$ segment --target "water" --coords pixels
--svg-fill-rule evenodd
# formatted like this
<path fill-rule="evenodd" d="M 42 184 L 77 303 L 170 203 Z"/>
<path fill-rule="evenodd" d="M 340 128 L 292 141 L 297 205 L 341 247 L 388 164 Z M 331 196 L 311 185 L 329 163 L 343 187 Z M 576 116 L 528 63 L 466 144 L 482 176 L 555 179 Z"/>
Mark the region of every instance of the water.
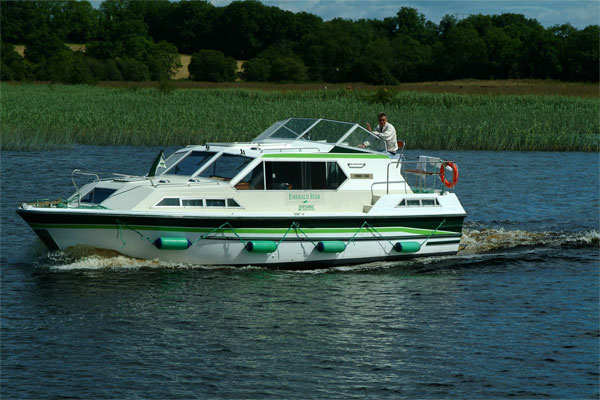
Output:
<path fill-rule="evenodd" d="M 149 148 L 79 146 L 67 151 L 2 153 L 1 398 L 529 398 L 597 398 L 599 394 L 599 154 L 560 153 L 428 152 L 458 161 L 460 170 L 458 194 L 468 214 L 463 242 L 469 246 L 457 256 L 389 263 L 379 263 L 312 271 L 275 271 L 254 267 L 237 269 L 136 260 L 109 252 L 86 249 L 48 255 L 31 230 L 13 212 L 20 201 L 64 197 L 73 191 L 68 173 L 75 168 L 91 170 L 144 174 L 159 149 Z"/>

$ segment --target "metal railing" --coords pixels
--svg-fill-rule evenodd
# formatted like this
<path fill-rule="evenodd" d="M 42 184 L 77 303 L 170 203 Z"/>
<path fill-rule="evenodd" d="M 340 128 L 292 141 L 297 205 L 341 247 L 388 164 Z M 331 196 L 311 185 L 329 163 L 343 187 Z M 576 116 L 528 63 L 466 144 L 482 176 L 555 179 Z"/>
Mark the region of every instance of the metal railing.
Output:
<path fill-rule="evenodd" d="M 371 194 L 374 195 L 374 187 L 378 185 L 386 185 L 386 194 L 389 194 L 390 184 L 404 183 L 406 192 L 409 189 L 415 193 L 443 193 L 448 190 L 441 181 L 440 176 L 440 167 L 449 161 L 433 157 L 425 157 L 415 160 L 405 160 L 402 154 L 398 159 L 390 162 L 387 166 L 386 181 L 373 182 L 371 186 Z M 402 181 L 394 181 L 390 180 L 390 167 L 400 168 L 400 174 L 404 177 Z"/>

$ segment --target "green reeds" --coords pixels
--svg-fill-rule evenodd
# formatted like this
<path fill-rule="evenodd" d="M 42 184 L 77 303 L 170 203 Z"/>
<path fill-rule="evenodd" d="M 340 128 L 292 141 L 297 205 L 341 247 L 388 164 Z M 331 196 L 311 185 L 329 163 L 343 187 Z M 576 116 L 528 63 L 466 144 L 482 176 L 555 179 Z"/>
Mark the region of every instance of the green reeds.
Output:
<path fill-rule="evenodd" d="M 599 113 L 600 99 L 554 96 L 472 95 L 396 92 L 386 94 L 370 91 L 329 90 L 284 92 L 241 89 L 180 89 L 167 92 L 151 88 L 109 88 L 103 87 L 26 84 L 1 84 L 0 132 L 2 150 L 22 150 L 75 144 L 167 146 L 250 140 L 275 121 L 291 117 L 318 117 L 356 122 L 363 125 L 367 122 L 375 123 L 377 112 L 384 111 L 397 129 L 399 139 L 405 140 L 409 148 L 433 149 L 508 150 L 541 151 L 598 151 L 600 143 Z"/>

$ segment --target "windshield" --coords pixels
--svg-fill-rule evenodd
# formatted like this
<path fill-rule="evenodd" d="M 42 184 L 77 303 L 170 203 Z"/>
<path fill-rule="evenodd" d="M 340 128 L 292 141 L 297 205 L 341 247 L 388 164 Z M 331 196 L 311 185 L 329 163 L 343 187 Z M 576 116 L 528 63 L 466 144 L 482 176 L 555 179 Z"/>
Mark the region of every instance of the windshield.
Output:
<path fill-rule="evenodd" d="M 239 155 L 223 154 L 218 158 L 198 176 L 202 177 L 229 181 L 247 166 L 254 158 Z"/>
<path fill-rule="evenodd" d="M 192 151 L 184 158 L 179 158 L 177 163 L 171 168 L 167 170 L 166 174 L 191 176 L 203 166 L 209 160 L 216 154 L 215 152 L 199 151 Z M 167 160 L 170 161 L 171 157 Z M 169 167 L 168 163 L 166 167 Z"/>
<path fill-rule="evenodd" d="M 156 170 L 156 175 L 161 175 L 163 174 L 183 157 L 187 154 L 188 150 L 181 150 L 172 154 L 164 161 L 164 166 L 160 166 L 163 165 L 163 164 L 159 163 Z"/>
<path fill-rule="evenodd" d="M 358 124 L 324 119 L 306 118 L 290 118 L 290 119 L 279 121 L 268 128 L 253 140 L 258 142 L 268 139 L 288 139 L 307 140 L 345 146 L 358 147 L 361 145 L 372 150 L 381 151 L 386 150 L 385 142 Z"/>

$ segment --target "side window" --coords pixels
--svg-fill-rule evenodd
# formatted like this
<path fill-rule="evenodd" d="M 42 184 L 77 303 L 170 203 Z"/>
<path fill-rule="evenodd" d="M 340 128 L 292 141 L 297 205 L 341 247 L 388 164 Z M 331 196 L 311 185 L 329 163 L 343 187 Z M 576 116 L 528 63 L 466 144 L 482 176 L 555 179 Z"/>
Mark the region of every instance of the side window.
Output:
<path fill-rule="evenodd" d="M 180 205 L 180 199 L 178 198 L 163 198 L 160 202 L 156 204 L 156 206 L 167 207 L 179 207 Z"/>
<path fill-rule="evenodd" d="M 337 189 L 345 180 L 346 182 L 347 177 L 337 162 L 327 162 L 326 175 L 326 185 L 325 189 Z"/>
<path fill-rule="evenodd" d="M 236 189 L 241 190 L 264 190 L 265 188 L 263 163 L 261 161 L 254 169 L 235 185 Z"/>
<path fill-rule="evenodd" d="M 265 162 L 266 180 L 266 190 L 335 190 L 348 178 L 336 162 L 322 162 Z"/>
<path fill-rule="evenodd" d="M 227 199 L 227 207 L 241 207 L 238 202 L 231 198 Z"/>
<path fill-rule="evenodd" d="M 206 199 L 206 203 L 207 207 L 225 207 L 225 199 Z"/>
<path fill-rule="evenodd" d="M 286 190 L 301 189 L 303 188 L 302 181 L 302 162 L 265 162 L 266 180 L 266 190 Z"/>

